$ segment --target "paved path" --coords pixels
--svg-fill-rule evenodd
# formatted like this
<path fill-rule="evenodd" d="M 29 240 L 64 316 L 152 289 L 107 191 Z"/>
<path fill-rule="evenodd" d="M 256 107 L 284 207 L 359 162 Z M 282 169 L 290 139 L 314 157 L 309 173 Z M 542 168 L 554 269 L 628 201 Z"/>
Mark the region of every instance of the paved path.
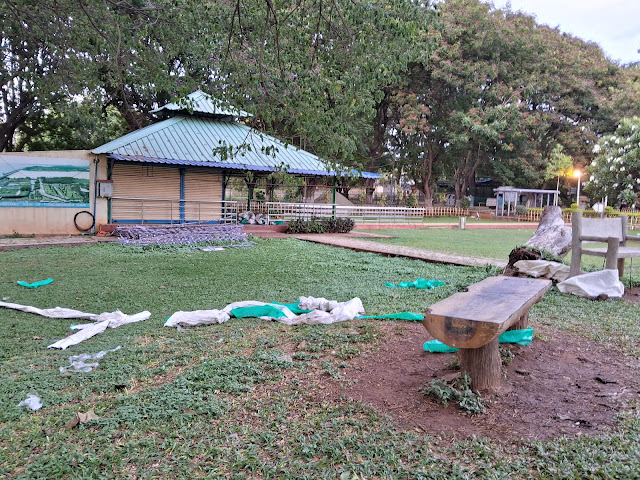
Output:
<path fill-rule="evenodd" d="M 354 238 L 359 234 L 356 231 L 353 236 L 346 236 L 338 234 L 316 234 L 294 235 L 298 239 L 311 242 L 351 249 L 356 251 L 376 253 L 387 256 L 398 256 L 431 262 L 467 266 L 477 266 L 482 267 L 488 265 L 492 265 L 503 269 L 507 264 L 507 262 L 499 259 L 485 259 L 435 252 L 416 248 L 385 244 Z"/>
<path fill-rule="evenodd" d="M 55 235 L 50 236 L 26 237 L 12 237 L 0 238 L 0 250 L 18 249 L 54 246 L 79 246 L 99 243 L 102 242 L 117 241 L 116 237 L 98 237 L 91 235 Z"/>

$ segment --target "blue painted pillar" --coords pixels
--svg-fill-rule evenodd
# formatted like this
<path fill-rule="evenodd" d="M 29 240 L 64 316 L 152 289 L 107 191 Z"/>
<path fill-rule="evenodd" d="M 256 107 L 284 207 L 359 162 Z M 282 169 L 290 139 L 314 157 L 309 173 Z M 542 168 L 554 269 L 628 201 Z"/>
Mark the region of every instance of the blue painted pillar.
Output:
<path fill-rule="evenodd" d="M 186 171 L 184 168 L 180 168 L 180 223 L 185 223 L 185 202 L 184 204 L 185 196 L 185 177 Z"/>

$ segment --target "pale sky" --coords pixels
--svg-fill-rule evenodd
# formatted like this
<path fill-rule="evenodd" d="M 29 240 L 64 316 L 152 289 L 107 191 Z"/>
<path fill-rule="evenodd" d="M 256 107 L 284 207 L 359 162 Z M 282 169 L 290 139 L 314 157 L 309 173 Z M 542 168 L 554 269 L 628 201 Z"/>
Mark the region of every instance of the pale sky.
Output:
<path fill-rule="evenodd" d="M 485 3 L 492 3 L 497 8 L 503 8 L 507 3 L 511 3 L 511 10 L 524 12 L 535 16 L 537 23 L 557 27 L 562 31 L 587 41 L 598 43 L 610 59 L 623 63 L 636 62 L 640 61 L 640 0 L 509 0 L 496 0 L 492 1 L 486 0 Z"/>

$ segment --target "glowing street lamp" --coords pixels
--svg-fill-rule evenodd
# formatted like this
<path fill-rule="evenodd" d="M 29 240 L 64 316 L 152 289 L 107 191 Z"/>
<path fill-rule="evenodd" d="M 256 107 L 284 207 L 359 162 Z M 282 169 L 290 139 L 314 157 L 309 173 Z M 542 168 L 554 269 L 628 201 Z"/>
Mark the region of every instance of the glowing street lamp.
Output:
<path fill-rule="evenodd" d="M 573 173 L 573 176 L 577 178 L 578 181 L 577 186 L 577 201 L 578 209 L 580 206 L 580 193 L 581 181 L 581 177 L 583 174 L 580 170 L 576 169 Z"/>

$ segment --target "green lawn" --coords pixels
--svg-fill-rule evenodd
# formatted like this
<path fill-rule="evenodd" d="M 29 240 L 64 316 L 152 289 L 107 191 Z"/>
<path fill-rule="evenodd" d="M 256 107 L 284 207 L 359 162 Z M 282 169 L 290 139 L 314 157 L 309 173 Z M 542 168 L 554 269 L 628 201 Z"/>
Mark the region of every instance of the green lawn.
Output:
<path fill-rule="evenodd" d="M 119 309 L 127 313 L 151 310 L 150 320 L 108 331 L 66 351 L 46 350 L 46 346 L 68 334 L 71 321 L 51 319 L 1 308 L 0 359 L 0 478 L 24 479 L 161 478 L 302 479 L 637 478 L 640 471 L 640 422 L 637 414 L 621 415 L 618 427 L 600 436 L 514 444 L 481 438 L 452 443 L 404 429 L 366 406 L 349 400 L 339 404 L 320 400 L 320 378 L 329 375 L 349 380 L 349 359 L 384 342 L 378 321 L 358 320 L 335 325 L 290 327 L 254 319 L 232 320 L 224 324 L 181 330 L 163 327 L 164 320 L 177 310 L 221 308 L 230 302 L 248 299 L 289 302 L 305 294 L 343 301 L 359 295 L 369 315 L 403 311 L 424 312 L 425 307 L 495 272 L 482 268 L 455 267 L 349 251 L 292 240 L 257 241 L 256 248 L 206 252 L 195 250 L 140 249 L 115 245 L 1 251 L 0 278 L 2 300 L 45 308 L 59 306 L 97 313 Z M 635 357 L 639 356 L 640 326 L 637 307 L 620 300 L 596 302 L 550 292 L 531 311 L 531 322 L 549 324 L 584 335 Z M 59 371 L 71 355 L 109 350 L 119 345 L 123 349 L 107 354 L 93 372 L 61 375 Z M 417 278 L 440 279 L 448 285 L 430 291 L 391 289 L 383 285 Z M 100 419 L 72 428 L 63 426 L 76 413 L 93 409 Z M 15 406 L 30 393 L 39 394 L 44 406 L 35 413 Z M 55 282 L 34 290 L 17 286 L 17 280 L 32 282 L 52 277 Z M 290 360 L 282 356 L 290 345 L 302 345 Z"/>
<path fill-rule="evenodd" d="M 410 229 L 392 229 L 370 230 L 358 229 L 361 231 L 389 236 L 393 238 L 366 238 L 369 240 L 387 244 L 399 245 L 446 253 L 487 258 L 507 259 L 509 254 L 513 248 L 524 244 L 534 233 L 534 229 L 485 229 L 425 228 L 421 229 L 414 228 Z"/>
<path fill-rule="evenodd" d="M 491 258 L 507 260 L 512 249 L 527 242 L 536 231 L 532 229 L 482 229 L 430 228 L 421 229 L 414 228 L 410 229 L 384 229 L 374 230 L 358 229 L 360 231 L 388 236 L 392 238 L 367 238 L 367 240 L 387 244 L 405 246 L 440 252 L 483 258 Z M 640 283 L 640 261 L 633 266 L 632 259 L 627 259 L 625 276 L 623 280 L 625 284 L 629 285 L 630 277 L 634 285 Z M 582 256 L 582 268 L 586 271 L 600 270 L 604 268 L 604 258 L 588 256 Z M 572 259 L 570 251 L 563 260 L 568 265 Z M 605 243 L 592 245 L 606 247 Z"/>

